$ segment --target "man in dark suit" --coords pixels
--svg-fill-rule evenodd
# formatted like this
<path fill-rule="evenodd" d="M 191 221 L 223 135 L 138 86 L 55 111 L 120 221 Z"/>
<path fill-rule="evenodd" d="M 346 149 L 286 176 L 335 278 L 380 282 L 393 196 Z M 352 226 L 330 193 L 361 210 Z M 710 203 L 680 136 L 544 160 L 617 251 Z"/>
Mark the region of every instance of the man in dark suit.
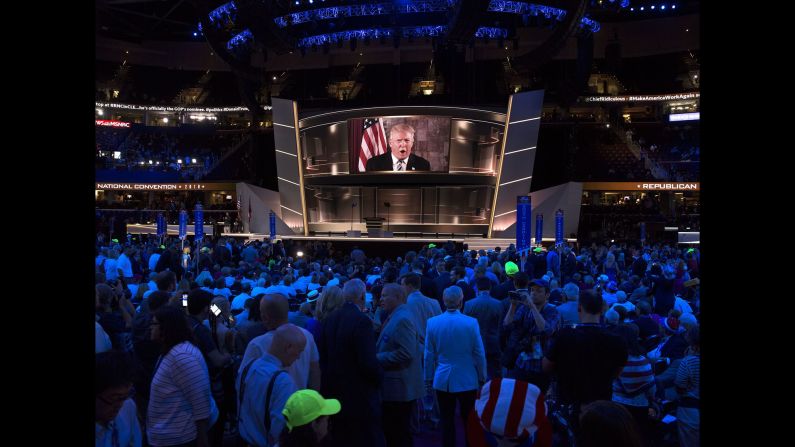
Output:
<path fill-rule="evenodd" d="M 343 286 L 343 296 L 346 302 L 342 307 L 328 316 L 323 322 L 318 343 L 321 371 L 321 391 L 323 395 L 345 402 L 345 408 L 331 419 L 330 430 L 334 446 L 385 447 L 385 441 L 382 429 L 382 408 L 381 389 L 384 373 L 376 357 L 376 342 L 371 320 L 362 311 L 365 305 L 366 285 L 360 279 L 351 279 Z"/>
<path fill-rule="evenodd" d="M 435 292 L 433 298 L 440 302 L 440 305 L 443 310 L 446 308 L 442 305 L 442 295 L 444 290 L 448 287 L 453 284 L 450 277 L 450 273 L 446 271 L 446 264 L 444 260 L 440 260 L 436 262 L 436 266 L 437 276 L 433 280 L 435 287 Z"/>
<path fill-rule="evenodd" d="M 390 129 L 389 136 L 389 142 L 390 152 L 373 157 L 367 160 L 366 167 L 366 171 L 431 171 L 429 161 L 421 157 L 411 153 L 414 141 L 415 130 L 412 126 L 405 124 L 397 124 Z"/>
<path fill-rule="evenodd" d="M 642 250 L 634 249 L 633 252 L 633 262 L 631 268 L 632 275 L 636 275 L 641 278 L 645 277 L 647 267 L 647 263 L 645 259 L 643 259 L 642 254 L 643 254 Z"/>
<path fill-rule="evenodd" d="M 451 275 L 451 282 L 455 285 L 462 289 L 463 295 L 463 302 L 462 307 L 470 300 L 475 298 L 475 291 L 469 284 L 466 280 L 466 269 L 461 266 L 457 266 L 452 269 Z"/>

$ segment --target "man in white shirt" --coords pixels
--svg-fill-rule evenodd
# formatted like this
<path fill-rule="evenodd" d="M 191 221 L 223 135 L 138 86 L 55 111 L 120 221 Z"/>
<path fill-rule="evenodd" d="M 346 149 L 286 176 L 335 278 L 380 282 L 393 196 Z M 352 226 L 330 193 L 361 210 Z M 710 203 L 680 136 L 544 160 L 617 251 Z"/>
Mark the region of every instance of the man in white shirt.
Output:
<path fill-rule="evenodd" d="M 150 255 L 148 262 L 149 271 L 154 272 L 158 261 L 161 255 L 160 252 L 166 247 L 162 245 L 155 251 L 155 252 Z"/>
<path fill-rule="evenodd" d="M 281 374 L 282 370 L 288 371 L 305 349 L 307 341 L 296 326 L 288 325 L 272 331 L 272 340 L 266 352 L 249 364 L 242 364 L 237 383 L 238 400 L 240 404 L 240 412 L 239 432 L 244 441 L 252 446 L 275 446 L 286 423 L 282 411 L 288 398 L 299 388 L 287 374 Z"/>
<path fill-rule="evenodd" d="M 233 298 L 231 305 L 231 310 L 237 310 L 244 309 L 244 306 L 246 299 L 253 297 L 246 292 L 251 292 L 250 285 L 246 284 L 242 284 L 242 293 Z"/>
<path fill-rule="evenodd" d="M 248 345 L 241 363 L 241 371 L 251 362 L 260 357 L 269 350 L 273 340 L 275 330 L 285 325 L 296 327 L 303 333 L 306 339 L 305 347 L 296 360 L 286 370 L 296 385 L 300 389 L 310 388 L 319 391 L 321 374 L 319 364 L 319 353 L 312 334 L 304 329 L 288 323 L 289 305 L 285 296 L 280 294 L 267 294 L 260 302 L 260 311 L 262 320 L 269 332 L 252 339 Z"/>
<path fill-rule="evenodd" d="M 124 278 L 128 280 L 132 279 L 133 275 L 131 262 L 129 257 L 132 256 L 135 250 L 134 248 L 126 248 L 118 258 L 116 262 L 116 268 L 121 270 Z"/>

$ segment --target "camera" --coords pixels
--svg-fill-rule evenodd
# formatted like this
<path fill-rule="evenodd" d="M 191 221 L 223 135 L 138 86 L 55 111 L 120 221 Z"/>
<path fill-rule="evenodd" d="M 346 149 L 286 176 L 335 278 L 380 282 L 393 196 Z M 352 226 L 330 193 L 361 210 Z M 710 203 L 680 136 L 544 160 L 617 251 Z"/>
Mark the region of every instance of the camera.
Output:
<path fill-rule="evenodd" d="M 519 292 L 513 291 L 508 291 L 509 299 L 516 301 L 523 301 L 523 296 Z"/>
<path fill-rule="evenodd" d="M 221 313 L 221 309 L 215 304 L 210 305 L 210 309 L 212 312 L 216 317 Z"/>
<path fill-rule="evenodd" d="M 188 293 L 183 293 L 182 296 L 182 303 L 183 307 L 187 307 L 188 305 Z"/>

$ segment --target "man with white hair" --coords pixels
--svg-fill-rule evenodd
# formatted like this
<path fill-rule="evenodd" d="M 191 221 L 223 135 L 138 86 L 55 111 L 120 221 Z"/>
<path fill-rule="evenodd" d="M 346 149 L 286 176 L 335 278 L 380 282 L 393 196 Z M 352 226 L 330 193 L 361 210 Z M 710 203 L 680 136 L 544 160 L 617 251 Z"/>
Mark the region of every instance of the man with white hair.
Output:
<path fill-rule="evenodd" d="M 444 290 L 443 295 L 446 311 L 440 315 L 429 319 L 427 325 L 424 359 L 425 363 L 425 381 L 432 381 L 439 402 L 442 425 L 443 446 L 455 446 L 455 406 L 457 400 L 464 425 L 466 425 L 466 419 L 474 405 L 477 390 L 487 379 L 485 353 L 477 320 L 460 312 L 463 300 L 463 290 L 457 286 L 450 286 Z"/>
<path fill-rule="evenodd" d="M 569 281 L 563 288 L 563 292 L 562 294 L 564 302 L 556 307 L 560 315 L 561 319 L 561 324 L 564 326 L 570 326 L 579 323 L 578 302 L 580 289 L 575 283 Z"/>

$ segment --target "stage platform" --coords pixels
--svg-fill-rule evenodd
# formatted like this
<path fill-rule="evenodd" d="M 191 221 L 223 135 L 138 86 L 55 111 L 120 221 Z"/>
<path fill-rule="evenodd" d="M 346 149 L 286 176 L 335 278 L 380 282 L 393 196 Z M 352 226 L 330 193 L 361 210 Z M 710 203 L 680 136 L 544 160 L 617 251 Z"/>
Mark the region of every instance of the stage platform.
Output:
<path fill-rule="evenodd" d="M 502 250 L 507 249 L 510 244 L 515 244 L 515 239 L 509 238 L 498 238 L 428 237 L 413 237 L 371 238 L 364 235 L 360 237 L 348 237 L 340 235 L 324 236 L 276 235 L 276 239 L 281 239 L 285 241 L 291 241 L 291 245 L 300 247 L 302 245 L 317 241 L 322 242 L 332 242 L 334 247 L 343 251 L 351 250 L 355 247 L 363 249 L 368 256 L 385 256 L 389 257 L 402 256 L 409 250 L 418 250 L 430 243 L 440 246 L 449 241 L 453 241 L 458 251 L 465 247 L 470 250 L 494 250 L 497 246 Z M 223 236 L 247 240 L 262 240 L 270 235 L 263 233 L 224 233 Z M 545 247 L 554 244 L 554 238 L 546 238 L 542 240 Z M 576 239 L 567 239 L 571 243 L 576 243 Z"/>

